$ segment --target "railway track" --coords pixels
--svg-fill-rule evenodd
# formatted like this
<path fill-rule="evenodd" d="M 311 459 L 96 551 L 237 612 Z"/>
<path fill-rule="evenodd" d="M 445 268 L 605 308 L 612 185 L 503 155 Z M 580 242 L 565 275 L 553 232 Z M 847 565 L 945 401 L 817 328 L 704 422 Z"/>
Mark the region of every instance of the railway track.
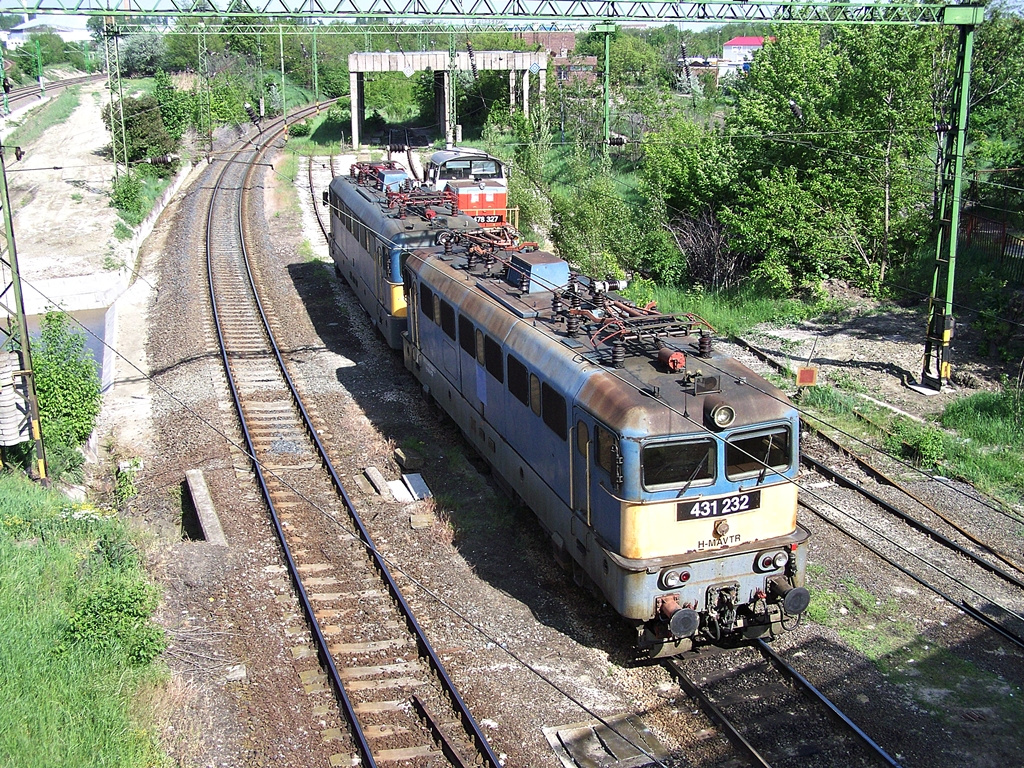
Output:
<path fill-rule="evenodd" d="M 295 658 L 309 658 L 309 668 L 302 676 L 308 691 L 337 702 L 349 727 L 334 737 L 350 740 L 351 753 L 332 756 L 332 765 L 356 762 L 369 766 L 400 760 L 456 765 L 498 765 L 497 759 L 411 613 L 387 565 L 374 546 L 327 455 L 285 365 L 258 297 L 257 278 L 247 260 L 245 193 L 252 183 L 254 164 L 284 129 L 279 122 L 275 131 L 267 130 L 226 162 L 214 189 L 207 220 L 207 258 L 211 301 L 225 369 L 257 480 L 267 503 L 312 642 L 292 648 Z"/>
<path fill-rule="evenodd" d="M 27 106 L 44 95 L 41 88 L 38 84 L 13 89 L 6 96 L 8 106 L 11 111 Z M 95 74 L 46 83 L 46 93 L 58 92 L 74 86 L 103 80 L 107 77 L 103 74 Z"/>
<path fill-rule="evenodd" d="M 717 653 L 708 658 L 687 660 L 671 659 L 665 665 L 684 691 L 693 699 L 751 765 L 763 768 L 781 765 L 799 765 L 803 768 L 841 765 L 851 768 L 878 766 L 899 766 L 898 762 L 876 743 L 820 691 L 765 643 L 759 640 L 751 647 Z"/>
<path fill-rule="evenodd" d="M 805 449 L 801 454 L 802 463 L 833 487 L 825 488 L 812 478 L 803 476 L 801 505 L 907 575 L 968 614 L 1018 649 L 1024 649 L 1024 568 L 1017 557 L 998 544 L 998 538 L 977 528 L 981 520 L 996 520 L 1011 526 L 1020 521 L 984 499 L 972 499 L 977 515 L 964 515 L 962 510 L 943 509 L 829 435 L 825 429 L 804 418 L 804 427 L 813 433 L 817 456 Z M 786 368 L 750 343 L 741 340 L 740 345 L 780 372 Z M 1010 530 L 1003 539 L 1012 540 Z"/>

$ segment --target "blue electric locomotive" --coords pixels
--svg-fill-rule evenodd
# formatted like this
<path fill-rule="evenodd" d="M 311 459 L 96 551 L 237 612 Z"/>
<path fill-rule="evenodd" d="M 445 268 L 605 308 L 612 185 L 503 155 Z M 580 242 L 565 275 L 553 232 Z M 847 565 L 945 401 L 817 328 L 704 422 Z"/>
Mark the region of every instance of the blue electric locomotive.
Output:
<path fill-rule="evenodd" d="M 787 629 L 807 607 L 810 598 L 804 584 L 808 532 L 796 522 L 799 415 L 781 392 L 741 364 L 712 350 L 710 328 L 694 315 L 672 316 L 629 304 L 614 292 L 617 286 L 577 275 L 557 256 L 519 244 L 513 233 L 463 226 L 439 229 L 436 215 L 419 215 L 408 207 L 376 212 L 368 225 L 388 239 L 396 232 L 432 232 L 433 243 L 396 245 L 407 324 L 401 336 L 405 363 L 501 478 L 535 512 L 551 539 L 556 557 L 582 581 L 593 584 L 616 611 L 638 627 L 638 647 L 649 657 L 683 653 L 700 644 L 725 644 Z"/>

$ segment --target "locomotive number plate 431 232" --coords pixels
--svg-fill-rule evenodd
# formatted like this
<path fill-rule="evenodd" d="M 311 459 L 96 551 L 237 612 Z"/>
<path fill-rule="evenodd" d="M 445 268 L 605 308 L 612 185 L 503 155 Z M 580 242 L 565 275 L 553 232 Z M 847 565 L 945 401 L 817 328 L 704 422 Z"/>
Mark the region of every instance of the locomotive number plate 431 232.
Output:
<path fill-rule="evenodd" d="M 761 490 L 713 499 L 679 502 L 677 506 L 677 521 L 709 518 L 758 509 L 760 505 Z"/>

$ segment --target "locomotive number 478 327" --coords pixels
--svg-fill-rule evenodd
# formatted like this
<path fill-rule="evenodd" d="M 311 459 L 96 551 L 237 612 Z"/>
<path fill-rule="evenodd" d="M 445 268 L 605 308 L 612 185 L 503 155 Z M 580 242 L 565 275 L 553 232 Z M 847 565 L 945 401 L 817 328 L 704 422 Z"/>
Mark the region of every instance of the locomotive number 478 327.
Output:
<path fill-rule="evenodd" d="M 677 521 L 709 518 L 758 509 L 760 505 L 761 490 L 729 496 L 716 499 L 681 502 L 677 504 Z"/>

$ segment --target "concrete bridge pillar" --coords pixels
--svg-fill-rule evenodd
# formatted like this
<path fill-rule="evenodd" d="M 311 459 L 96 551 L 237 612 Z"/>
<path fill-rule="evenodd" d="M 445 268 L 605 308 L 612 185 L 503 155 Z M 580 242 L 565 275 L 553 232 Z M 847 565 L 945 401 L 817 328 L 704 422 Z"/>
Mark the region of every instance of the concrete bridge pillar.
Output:
<path fill-rule="evenodd" d="M 360 146 L 360 134 L 363 123 L 363 114 L 365 101 L 364 88 L 364 74 L 360 72 L 350 72 L 350 100 L 352 135 L 352 145 L 354 150 L 358 150 Z"/>
<path fill-rule="evenodd" d="M 523 75 L 523 107 L 524 117 L 529 118 L 529 96 L 530 74 L 529 70 L 524 70 Z"/>

